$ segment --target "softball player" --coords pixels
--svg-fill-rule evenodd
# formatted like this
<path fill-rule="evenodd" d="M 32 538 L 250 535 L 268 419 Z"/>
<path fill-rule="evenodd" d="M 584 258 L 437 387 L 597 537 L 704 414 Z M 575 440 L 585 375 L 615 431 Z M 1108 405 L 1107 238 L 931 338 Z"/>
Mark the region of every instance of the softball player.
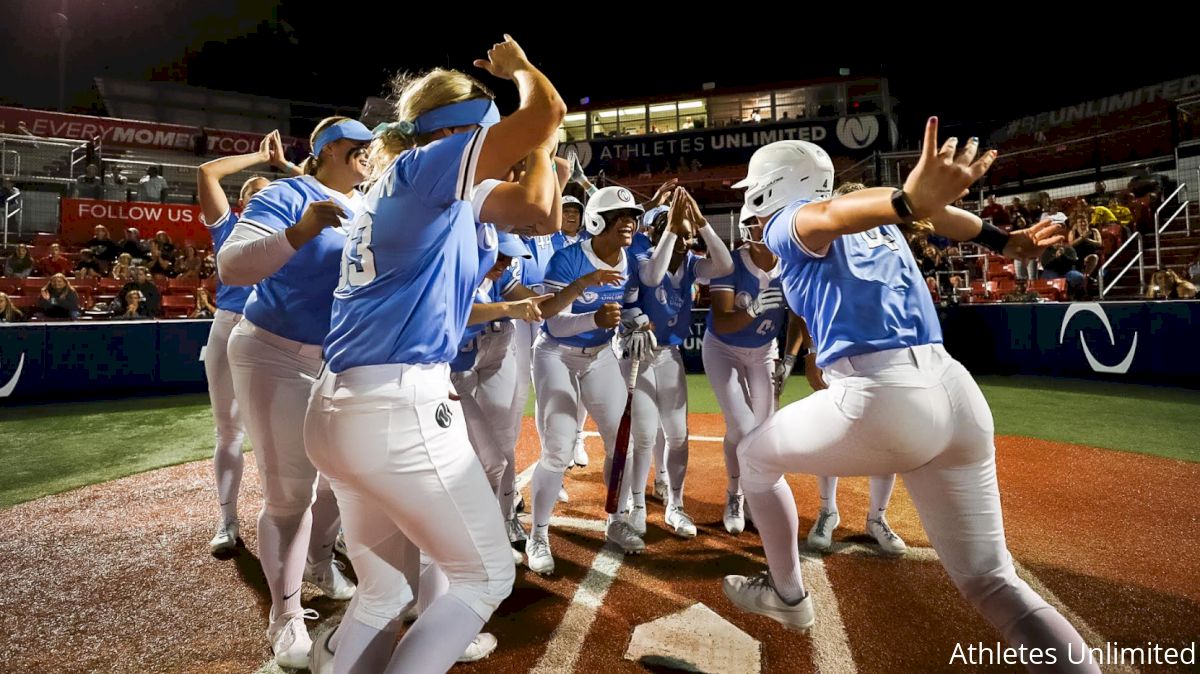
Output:
<path fill-rule="evenodd" d="M 900 229 L 892 222 L 928 219 L 939 234 L 958 240 L 974 240 L 1011 256 L 1030 257 L 1058 240 L 1049 221 L 1009 234 L 983 224 L 979 217 L 948 206 L 985 172 L 996 156 L 993 150 L 974 162 L 979 143 L 973 138 L 956 157 L 957 139 L 948 140 L 938 151 L 936 118 L 928 123 L 922 156 L 902 189 L 871 188 L 825 201 L 834 171 L 826 153 L 817 146 L 801 141 L 781 141 L 756 151 L 744 182 L 746 203 L 765 226 L 765 240 L 782 261 L 785 293 L 808 320 L 829 387 L 784 408 L 739 445 L 742 477 L 771 570 L 755 577 L 727 576 L 725 594 L 741 609 L 766 615 L 793 629 L 807 629 L 814 622 L 813 603 L 802 583 L 798 553 L 796 505 L 782 474 L 789 472 L 834 475 L 902 474 L 937 555 L 958 589 L 1014 647 L 1087 649 L 1076 629 L 1018 577 L 1006 547 L 995 467 L 992 418 L 986 401 L 967 371 L 945 352 L 936 311 Z M 1043 670 L 1099 672 L 1094 663 L 1073 666 L 1063 660 Z"/>
<path fill-rule="evenodd" d="M 392 159 L 367 194 L 364 214 L 355 221 L 344 250 L 341 281 L 334 295 L 332 326 L 325 342 L 328 364 L 314 388 L 305 422 L 306 451 L 330 481 L 342 506 L 347 545 L 361 582 L 358 597 L 335 633 L 314 648 L 314 659 L 332 652 L 337 671 L 445 672 L 463 653 L 500 602 L 509 594 L 515 575 L 501 516 L 484 470 L 470 448 L 460 403 L 452 397 L 449 369 L 463 335 L 478 284 L 479 258 L 476 219 L 469 202 L 474 186 L 486 178 L 500 179 L 520 160 L 541 147 L 546 160 L 566 107 L 548 80 L 533 67 L 515 42 L 507 36 L 478 65 L 499 78 L 516 80 L 521 98 L 520 108 L 502 121 L 487 88 L 458 71 L 438 69 L 403 84 L 396 110 L 401 120 L 381 129 L 380 144 Z M 394 637 L 404 610 L 412 601 L 414 548 L 425 552 L 449 579 L 449 591 L 434 600 L 396 645 Z"/>
<path fill-rule="evenodd" d="M 638 277 L 628 298 L 636 309 L 625 316 L 644 316 L 652 327 L 656 345 L 640 367 L 632 404 L 632 435 L 634 443 L 632 487 L 631 525 L 640 536 L 645 534 L 645 487 L 650 468 L 651 454 L 661 436 L 667 449 L 665 457 L 656 457 L 667 472 L 669 495 L 666 500 L 665 523 L 676 535 L 687 538 L 695 536 L 697 528 L 684 509 L 683 490 L 688 454 L 687 405 L 687 379 L 679 348 L 690 333 L 691 324 L 692 288 L 696 278 L 720 278 L 732 272 L 733 262 L 729 250 L 699 212 L 699 208 L 684 188 L 676 188 L 668 217 L 656 219 L 651 238 L 656 247 L 636 255 Z M 694 226 L 712 253 L 712 258 L 702 258 L 687 250 Z M 623 373 L 627 374 L 632 361 L 622 360 Z"/>
<path fill-rule="evenodd" d="M 605 476 L 607 480 L 626 394 L 620 367 L 611 345 L 615 328 L 620 322 L 625 286 L 635 269 L 626 250 L 632 241 L 642 209 L 626 188 L 611 187 L 599 190 L 590 198 L 585 215 L 585 226 L 593 238 L 565 248 L 553 255 L 544 282 L 549 291 L 582 290 L 568 312 L 547 319 L 535 345 L 534 360 L 539 431 L 542 437 L 542 452 L 532 480 L 533 508 L 533 530 L 526 544 L 527 565 L 535 572 L 547 575 L 555 570 L 549 543 L 548 528 L 557 492 L 561 489 L 564 471 L 571 465 L 576 429 L 578 399 L 597 422 L 606 449 Z M 606 537 L 630 554 L 644 550 L 644 543 L 628 524 L 628 511 L 609 516 Z M 617 285 L 592 285 L 592 274 L 603 271 L 617 272 L 622 280 Z"/>
<path fill-rule="evenodd" d="M 738 443 L 754 428 L 762 424 L 774 410 L 774 399 L 771 380 L 778 351 L 776 340 L 787 316 L 779 278 L 780 268 L 775 257 L 762 242 L 760 226 L 744 224 L 747 218 L 744 211 L 739 226 L 744 245 L 733 253 L 733 273 L 710 281 L 711 304 L 702 345 L 702 362 L 726 422 L 723 445 L 727 478 L 727 496 L 723 522 L 727 532 L 737 535 L 744 530 L 745 521 L 743 496 L 739 480 L 740 471 L 736 450 Z"/>
<path fill-rule="evenodd" d="M 895 483 L 895 474 L 871 476 L 869 483 L 870 500 L 865 529 L 877 542 L 884 555 L 900 556 L 907 550 L 905 543 L 891 528 L 886 519 L 886 511 Z M 787 354 L 776 363 L 775 376 L 777 404 L 787 378 L 793 370 L 797 356 L 803 350 L 805 376 L 814 392 L 828 387 L 816 362 L 816 352 L 811 348 L 812 340 L 804 320 L 794 314 L 788 331 Z M 807 546 L 814 551 L 825 552 L 831 549 L 833 531 L 841 524 L 836 498 L 838 478 L 834 476 L 816 476 L 820 505 L 817 515 L 807 537 Z M 863 183 L 846 182 L 839 185 L 833 192 L 833 197 L 866 189 Z"/>
<path fill-rule="evenodd" d="M 209 549 L 214 554 L 234 549 L 240 539 L 237 504 L 244 463 L 242 451 L 244 433 L 229 366 L 227 349 L 230 333 L 239 321 L 251 289 L 219 283 L 216 298 L 217 308 L 205 350 L 205 370 L 214 420 L 216 440 L 213 461 L 221 517 Z M 229 202 L 219 181 L 228 176 L 260 164 L 269 163 L 289 173 L 298 173 L 298 169 L 284 159 L 279 134 L 275 131 L 265 137 L 256 153 L 219 158 L 198 167 L 197 184 L 202 216 L 213 240 L 214 251 L 218 252 L 232 231 L 234 223 Z M 239 193 L 238 208 L 243 208 L 248 200 L 270 183 L 267 178 L 256 176 L 245 181 Z"/>
<path fill-rule="evenodd" d="M 332 558 L 340 522 L 336 499 L 305 454 L 301 424 L 312 383 L 323 367 L 321 343 L 328 331 L 333 289 L 336 285 L 340 253 L 345 237 L 342 229 L 361 208 L 361 196 L 355 189 L 368 173 L 365 150 L 371 134 L 359 121 L 333 117 L 320 123 L 312 134 L 312 156 L 304 163 L 304 175 L 273 182 L 251 199 L 218 255 L 218 265 L 223 281 L 233 285 L 255 285 L 246 304 L 244 317 L 231 332 L 228 350 L 236 397 L 245 410 L 245 424 L 252 443 L 264 495 L 264 505 L 259 517 L 260 558 L 272 597 L 268 635 L 279 666 L 305 667 L 311 641 L 303 622 L 314 613 L 303 611 L 300 602 L 301 579 L 310 580 L 335 599 L 350 599 L 356 590 Z"/>

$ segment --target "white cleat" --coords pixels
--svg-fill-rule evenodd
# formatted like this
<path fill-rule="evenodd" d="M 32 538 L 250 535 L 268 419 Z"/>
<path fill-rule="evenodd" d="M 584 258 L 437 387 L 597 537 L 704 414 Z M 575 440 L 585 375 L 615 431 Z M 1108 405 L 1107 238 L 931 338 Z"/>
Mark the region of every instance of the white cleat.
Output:
<path fill-rule="evenodd" d="M 559 502 L 564 503 L 569 502 L 569 497 L 565 489 L 561 487 L 557 497 Z"/>
<path fill-rule="evenodd" d="M 305 619 L 314 620 L 319 618 L 319 614 L 309 608 L 281 616 L 277 619 L 272 619 L 267 631 L 267 636 L 272 646 L 276 664 L 281 667 L 304 668 L 309 666 L 309 653 L 312 646 L 312 642 L 304 622 Z"/>
<path fill-rule="evenodd" d="M 906 554 L 907 547 L 904 541 L 892 530 L 884 517 L 876 519 L 868 519 L 866 523 L 866 532 L 875 539 L 884 555 L 899 556 Z"/>
<path fill-rule="evenodd" d="M 635 533 L 640 537 L 644 537 L 647 529 L 647 512 L 644 506 L 634 506 L 628 512 L 627 521 Z"/>
<path fill-rule="evenodd" d="M 329 641 L 337 629 L 337 625 L 327 625 L 320 628 L 313 636 L 312 646 L 309 655 L 308 667 L 310 674 L 334 674 L 334 653 L 329 647 Z"/>
<path fill-rule="evenodd" d="M 525 502 L 522 494 L 518 490 L 514 495 L 514 512 L 520 513 L 525 511 Z"/>
<path fill-rule="evenodd" d="M 526 564 L 531 571 L 541 575 L 549 575 L 554 573 L 555 567 L 554 560 L 552 556 L 548 539 L 542 538 L 535 534 L 527 539 L 525 548 Z"/>
<path fill-rule="evenodd" d="M 573 456 L 573 463 L 577 466 L 582 467 L 586 467 L 590 461 L 584 445 L 584 439 L 581 435 L 577 437 L 574 447 Z"/>
<path fill-rule="evenodd" d="M 512 555 L 514 566 L 520 566 L 524 561 L 524 557 L 521 552 L 514 548 L 510 548 Z"/>
<path fill-rule="evenodd" d="M 671 528 L 676 535 L 685 538 L 692 538 L 696 536 L 697 530 L 693 521 L 686 513 L 681 506 L 676 505 L 669 507 L 665 516 L 665 522 L 668 528 Z"/>
<path fill-rule="evenodd" d="M 669 489 L 667 481 L 656 476 L 653 488 L 652 497 L 661 502 L 666 503 L 669 495 Z"/>
<path fill-rule="evenodd" d="M 348 553 L 346 543 L 344 531 L 340 530 L 335 540 L 334 547 L 335 552 L 340 553 L 343 557 L 348 557 Z"/>
<path fill-rule="evenodd" d="M 607 524 L 606 537 L 608 541 L 618 546 L 626 554 L 639 554 L 645 550 L 645 543 L 626 519 L 627 514 L 614 518 Z"/>
<path fill-rule="evenodd" d="M 215 555 L 220 553 L 234 550 L 237 546 L 240 539 L 240 527 L 237 521 L 220 523 L 213 538 L 210 542 L 210 552 Z"/>
<path fill-rule="evenodd" d="M 833 532 L 840 524 L 840 512 L 820 509 L 816 520 L 807 537 L 807 544 L 810 549 L 821 552 L 826 552 L 831 549 Z"/>
<path fill-rule="evenodd" d="M 763 572 L 754 576 L 729 575 L 724 578 L 723 589 L 727 598 L 739 608 L 745 611 L 765 616 L 779 622 L 787 629 L 797 631 L 807 631 L 815 621 L 815 614 L 811 594 L 807 592 L 802 599 L 793 604 L 786 602 L 777 592 L 771 583 L 768 572 Z"/>
<path fill-rule="evenodd" d="M 727 502 L 724 513 L 723 522 L 726 529 L 730 534 L 736 535 L 742 533 L 745 528 L 744 503 L 744 496 L 740 494 L 727 493 Z"/>
<path fill-rule="evenodd" d="M 344 565 L 339 560 L 331 559 L 328 565 L 317 568 L 307 565 L 303 576 L 304 580 L 315 585 L 327 596 L 332 599 L 342 601 L 351 599 L 354 595 L 356 590 L 356 585 L 343 574 Z"/>
<path fill-rule="evenodd" d="M 525 541 L 528 537 L 517 515 L 514 513 L 510 519 L 506 523 L 506 528 L 510 544 L 521 543 Z"/>
<path fill-rule="evenodd" d="M 457 663 L 465 663 L 476 662 L 487 658 L 497 647 L 497 640 L 491 633 L 479 633 L 458 659 Z"/>

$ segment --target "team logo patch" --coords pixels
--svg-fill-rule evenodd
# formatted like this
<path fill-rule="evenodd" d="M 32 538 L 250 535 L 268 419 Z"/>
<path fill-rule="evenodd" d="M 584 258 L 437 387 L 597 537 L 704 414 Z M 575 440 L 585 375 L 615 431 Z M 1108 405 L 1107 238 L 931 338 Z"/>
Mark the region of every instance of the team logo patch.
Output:
<path fill-rule="evenodd" d="M 435 419 L 439 426 L 443 428 L 449 428 L 452 420 L 452 413 L 447 403 L 441 403 L 438 407 L 435 414 Z"/>
<path fill-rule="evenodd" d="M 623 202 L 629 203 L 633 203 L 633 199 L 632 195 L 629 191 L 624 188 L 619 188 L 617 195 L 619 200 Z"/>
<path fill-rule="evenodd" d="M 743 310 L 749 307 L 754 300 L 748 292 L 738 292 L 735 297 L 735 307 L 738 309 Z"/>
<path fill-rule="evenodd" d="M 588 290 L 583 292 L 580 298 L 583 304 L 590 304 L 594 303 L 599 299 L 599 295 L 593 291 Z"/>
<path fill-rule="evenodd" d="M 656 289 L 655 294 L 656 299 L 659 304 L 666 305 L 668 302 L 668 294 L 666 288 L 661 286 Z"/>

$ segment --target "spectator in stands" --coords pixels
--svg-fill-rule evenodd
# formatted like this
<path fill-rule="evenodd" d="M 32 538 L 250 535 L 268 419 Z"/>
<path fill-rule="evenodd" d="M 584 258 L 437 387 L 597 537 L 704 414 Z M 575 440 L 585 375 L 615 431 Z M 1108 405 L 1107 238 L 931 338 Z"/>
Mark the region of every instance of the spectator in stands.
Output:
<path fill-rule="evenodd" d="M 110 238 L 107 228 L 102 225 L 97 225 L 94 230 L 93 238 L 86 243 L 84 248 L 90 250 L 100 264 L 102 272 L 106 274 L 120 252 L 118 244 Z"/>
<path fill-rule="evenodd" d="M 38 304 L 44 315 L 48 318 L 63 318 L 72 320 L 79 316 L 79 302 L 78 295 L 63 273 L 55 273 L 41 291 Z"/>
<path fill-rule="evenodd" d="M 76 195 L 82 198 L 99 199 L 103 197 L 102 191 L 103 181 L 95 164 L 88 164 L 85 169 L 85 174 L 79 177 L 76 182 Z"/>
<path fill-rule="evenodd" d="M 1087 197 L 1087 202 L 1095 206 L 1103 206 L 1110 201 L 1110 197 L 1103 181 L 1097 181 L 1095 184 L 1095 192 Z"/>
<path fill-rule="evenodd" d="M 199 279 L 202 265 L 203 262 L 193 246 L 189 244 L 185 244 L 182 250 L 182 254 L 176 258 L 174 265 L 174 270 L 177 278 Z"/>
<path fill-rule="evenodd" d="M 997 202 L 995 194 L 987 196 L 987 204 L 980 214 L 980 218 L 991 219 L 993 225 L 1007 230 L 1011 223 L 1011 219 L 1006 208 Z"/>
<path fill-rule="evenodd" d="M 7 294 L 0 292 L 0 323 L 12 323 L 19 322 L 24 320 L 24 314 L 17 307 L 13 305 Z"/>
<path fill-rule="evenodd" d="M 105 177 L 105 184 L 109 186 L 118 187 L 125 187 L 128 183 L 128 179 L 123 175 L 121 167 L 114 163 L 111 166 L 111 170 L 109 175 Z"/>
<path fill-rule="evenodd" d="M 202 286 L 197 289 L 195 299 L 195 305 L 193 311 L 189 314 L 189 318 L 213 318 L 216 312 L 216 308 L 211 301 L 207 289 Z"/>
<path fill-rule="evenodd" d="M 130 290 L 138 290 L 141 294 L 141 300 L 147 314 L 151 317 L 159 317 L 161 310 L 161 295 L 156 285 L 150 277 L 145 267 L 141 266 L 134 266 L 131 271 L 132 281 L 123 286 L 120 293 L 113 303 L 118 305 L 122 305 L 123 299 Z M 119 307 L 118 313 L 124 313 L 124 305 Z"/>
<path fill-rule="evenodd" d="M 1015 288 L 1003 297 L 1002 301 L 1008 303 L 1018 303 L 1039 302 L 1040 296 L 1036 293 L 1027 289 L 1028 282 L 1024 279 L 1018 279 L 1015 283 Z"/>
<path fill-rule="evenodd" d="M 1028 210 L 1019 197 L 1014 197 L 1010 210 L 1010 214 L 1014 222 L 1012 229 L 1014 230 L 1023 229 L 1015 223 L 1017 214 L 1027 222 L 1029 221 L 1029 212 Z"/>
<path fill-rule="evenodd" d="M 145 264 L 146 269 L 155 280 L 162 280 L 174 276 L 174 268 L 171 260 L 163 256 L 161 247 L 157 240 L 150 241 L 150 252 L 147 260 Z"/>
<path fill-rule="evenodd" d="M 1151 281 L 1146 292 L 1147 299 L 1195 299 L 1197 292 L 1197 285 L 1182 279 L 1175 271 L 1158 269 L 1152 274 Z"/>
<path fill-rule="evenodd" d="M 176 248 L 169 236 L 165 231 L 160 230 L 155 235 L 154 240 L 159 246 L 160 253 L 163 257 L 173 261 L 176 256 Z"/>
<path fill-rule="evenodd" d="M 121 253 L 112 269 L 111 276 L 115 279 L 122 281 L 128 282 L 132 280 L 132 276 L 131 272 L 133 265 L 133 261 L 131 257 L 128 253 Z"/>
<path fill-rule="evenodd" d="M 80 253 L 80 260 L 75 264 L 74 271 L 74 275 L 76 279 L 84 280 L 89 279 L 98 279 L 103 275 L 101 263 L 95 257 L 91 250 L 87 249 L 83 249 Z"/>
<path fill-rule="evenodd" d="M 152 202 L 164 202 L 166 197 L 168 185 L 166 180 L 161 175 L 160 170 L 157 166 L 152 166 L 147 169 L 146 175 L 139 181 L 138 190 L 138 200 Z"/>
<path fill-rule="evenodd" d="M 31 139 L 35 139 L 39 137 L 28 129 L 24 121 L 19 121 L 17 125 L 16 134 L 19 135 L 23 135 Z M 40 147 L 36 141 L 31 144 L 36 148 Z"/>
<path fill-rule="evenodd" d="M 1098 205 L 1087 208 L 1090 212 L 1090 224 L 1094 227 L 1100 228 L 1117 223 L 1117 219 L 1114 213 L 1107 207 L 1103 205 Z"/>
<path fill-rule="evenodd" d="M 148 254 L 148 248 L 140 239 L 140 233 L 135 227 L 128 227 L 125 232 L 125 240 L 121 242 L 119 248 L 120 252 L 129 254 L 134 261 L 138 261 L 146 258 Z"/>
<path fill-rule="evenodd" d="M 52 276 L 56 274 L 64 274 L 73 270 L 74 265 L 71 260 L 62 254 L 60 244 L 54 242 L 50 247 L 50 251 L 48 256 L 39 261 L 38 265 L 39 273 L 44 276 Z"/>
<path fill-rule="evenodd" d="M 0 204 L 6 203 L 9 198 L 20 195 L 20 190 L 14 186 L 12 179 L 5 177 L 0 184 Z"/>
<path fill-rule="evenodd" d="M 1189 264 L 1187 271 L 1190 280 L 1194 283 L 1200 283 L 1200 248 L 1198 248 L 1195 255 Z"/>
<path fill-rule="evenodd" d="M 1073 220 L 1068 236 L 1067 244 L 1075 250 L 1077 258 L 1083 262 L 1085 269 L 1095 267 L 1099 261 L 1099 253 L 1102 247 L 1102 240 L 1099 230 L 1091 226 L 1087 220 L 1077 215 Z"/>
<path fill-rule="evenodd" d="M 216 268 L 215 255 L 209 250 L 204 256 L 200 272 L 200 278 L 205 279 L 213 277 L 216 273 Z"/>
<path fill-rule="evenodd" d="M 113 301 L 112 317 L 119 320 L 138 320 L 152 318 L 149 312 L 147 305 L 141 292 L 136 289 L 132 289 L 123 294 L 123 302 Z"/>
<path fill-rule="evenodd" d="M 1079 261 L 1074 248 L 1064 243 L 1059 243 L 1049 248 L 1043 253 L 1041 261 L 1043 270 L 1042 279 L 1056 279 L 1063 278 L 1067 280 L 1068 288 L 1073 298 L 1077 298 L 1083 294 L 1086 281 L 1084 274 L 1077 269 Z"/>
<path fill-rule="evenodd" d="M 10 277 L 23 278 L 29 277 L 33 270 L 34 266 L 34 261 L 29 252 L 26 244 L 17 244 L 14 255 L 8 259 L 5 265 L 5 275 Z"/>

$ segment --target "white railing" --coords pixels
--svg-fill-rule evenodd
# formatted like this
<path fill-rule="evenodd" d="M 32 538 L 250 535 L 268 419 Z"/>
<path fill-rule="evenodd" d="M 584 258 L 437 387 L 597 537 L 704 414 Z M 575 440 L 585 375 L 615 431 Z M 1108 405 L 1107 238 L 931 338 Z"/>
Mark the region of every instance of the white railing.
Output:
<path fill-rule="evenodd" d="M 22 210 L 22 201 L 20 192 L 8 197 L 5 201 L 3 207 L 3 246 L 7 249 L 9 236 L 10 222 L 13 217 L 17 218 L 18 231 L 21 232 L 21 224 L 23 219 Z"/>
<path fill-rule="evenodd" d="M 1180 192 L 1186 189 L 1186 183 L 1181 183 L 1173 193 L 1163 201 L 1161 205 L 1156 209 L 1154 219 L 1155 223 L 1154 236 L 1156 260 L 1156 268 L 1161 268 L 1161 253 L 1160 234 L 1165 231 L 1183 212 L 1186 230 L 1190 236 L 1190 217 L 1187 210 L 1190 200 L 1184 200 L 1170 217 L 1160 225 L 1161 213 Z"/>
<path fill-rule="evenodd" d="M 15 150 L 6 149 L 0 152 L 0 175 L 16 177 L 21 173 L 21 155 Z"/>
<path fill-rule="evenodd" d="M 1132 237 L 1118 248 L 1099 269 L 1098 274 L 1101 300 L 1105 299 L 1107 294 L 1119 281 L 1135 262 L 1139 270 L 1139 295 L 1144 293 L 1145 280 L 1144 275 L 1144 253 L 1141 232 L 1135 232 Z M 1137 241 L 1137 253 L 1113 279 L 1106 287 L 1105 282 L 1105 271 L 1129 245 Z"/>

